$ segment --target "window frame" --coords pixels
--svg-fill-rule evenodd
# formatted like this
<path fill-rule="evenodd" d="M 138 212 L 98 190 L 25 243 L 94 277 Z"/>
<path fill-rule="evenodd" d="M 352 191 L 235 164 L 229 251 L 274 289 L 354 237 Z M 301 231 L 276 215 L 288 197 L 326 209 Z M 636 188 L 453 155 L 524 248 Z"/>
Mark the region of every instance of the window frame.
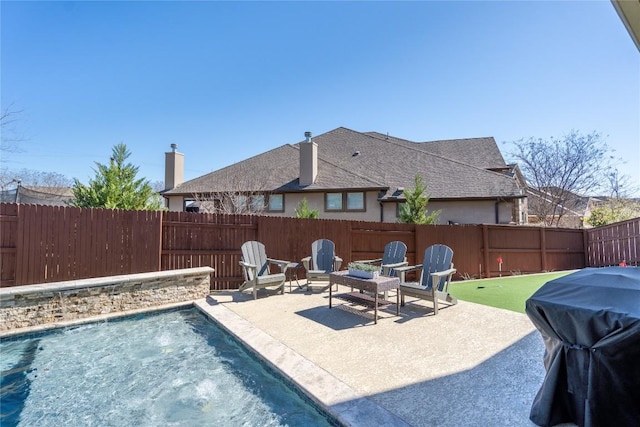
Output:
<path fill-rule="evenodd" d="M 324 192 L 324 211 L 328 213 L 335 212 L 366 212 L 366 191 L 341 191 L 339 192 Z M 348 209 L 348 194 L 362 194 L 362 208 L 354 209 Z M 338 209 L 329 209 L 328 204 L 328 199 L 329 195 L 338 195 L 339 193 L 341 200 L 341 207 Z"/>
<path fill-rule="evenodd" d="M 249 197 L 248 204 L 248 208 L 250 212 L 255 213 L 266 211 L 267 203 L 265 194 L 253 194 Z M 259 200 L 259 204 L 255 203 Z"/>
<path fill-rule="evenodd" d="M 271 212 L 269 213 L 275 212 L 273 213 L 278 212 L 280 213 L 285 212 L 285 194 L 281 193 L 267 195 L 265 195 L 265 212 Z M 278 196 L 280 197 L 282 201 L 281 205 L 281 209 L 271 209 L 271 198 L 274 196 Z"/>
<path fill-rule="evenodd" d="M 358 212 L 362 212 L 366 210 L 366 199 L 365 192 L 363 191 L 346 191 L 344 197 L 344 202 L 345 210 L 351 212 L 355 211 Z M 358 194 L 362 196 L 362 207 L 358 208 L 350 208 L 349 205 L 349 195 L 351 194 Z"/>

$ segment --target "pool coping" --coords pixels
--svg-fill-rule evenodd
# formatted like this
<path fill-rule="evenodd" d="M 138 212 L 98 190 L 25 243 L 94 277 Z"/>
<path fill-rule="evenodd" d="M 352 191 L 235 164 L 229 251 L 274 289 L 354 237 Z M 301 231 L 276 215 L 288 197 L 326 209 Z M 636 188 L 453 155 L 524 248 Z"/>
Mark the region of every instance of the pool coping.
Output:
<path fill-rule="evenodd" d="M 255 326 L 231 310 L 211 298 L 194 301 L 194 306 L 236 338 L 250 350 L 255 353 L 270 366 L 296 385 L 302 392 L 344 426 L 359 427 L 368 427 L 374 425 L 391 425 L 401 427 L 411 426 L 400 418 L 371 400 L 363 396 L 328 372 Z"/>
<path fill-rule="evenodd" d="M 133 282 L 160 280 L 185 275 L 192 276 L 213 273 L 214 269 L 210 267 L 193 267 L 195 268 L 168 270 L 129 274 L 92 278 L 27 285 L 15 286 L 4 288 L 0 288 L 0 300 L 4 300 L 20 294 L 39 292 L 46 292 L 48 293 L 84 289 L 107 286 L 117 284 L 125 284 Z"/>

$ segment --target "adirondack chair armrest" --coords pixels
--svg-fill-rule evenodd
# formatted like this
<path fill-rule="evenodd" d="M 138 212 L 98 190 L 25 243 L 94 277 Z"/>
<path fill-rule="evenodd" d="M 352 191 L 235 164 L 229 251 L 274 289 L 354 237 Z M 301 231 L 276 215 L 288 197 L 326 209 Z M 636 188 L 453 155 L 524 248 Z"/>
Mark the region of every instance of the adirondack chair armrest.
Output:
<path fill-rule="evenodd" d="M 311 256 L 304 257 L 301 261 L 306 271 L 308 271 L 310 270 L 310 266 Z"/>
<path fill-rule="evenodd" d="M 335 271 L 338 271 L 340 268 L 342 264 L 343 260 L 342 258 L 336 255 L 335 257 L 334 255 L 334 267 Z"/>
<path fill-rule="evenodd" d="M 423 268 L 422 264 L 419 265 L 409 266 L 404 266 L 396 268 L 396 271 L 401 272 L 406 272 L 418 270 Z"/>
<path fill-rule="evenodd" d="M 248 270 L 252 270 L 254 273 L 254 275 L 257 271 L 257 266 L 243 261 L 239 261 L 239 263 L 242 267 L 243 269 Z"/>
<path fill-rule="evenodd" d="M 450 269 L 442 271 L 436 272 L 431 273 L 431 275 L 435 280 L 436 278 L 439 280 L 443 277 L 449 276 L 454 274 L 457 270 L 454 268 L 450 268 Z"/>
<path fill-rule="evenodd" d="M 407 266 L 408 262 L 405 261 L 403 262 L 388 264 L 382 264 L 381 267 L 384 268 L 393 268 L 397 270 L 400 267 Z"/>
<path fill-rule="evenodd" d="M 279 266 L 281 270 L 281 272 L 284 272 L 285 271 L 287 266 L 289 263 L 289 261 L 279 260 L 270 258 L 266 258 L 268 262 Z"/>
<path fill-rule="evenodd" d="M 442 295 L 448 295 L 448 289 L 451 277 L 457 270 L 455 268 L 451 268 L 443 271 L 434 272 L 430 274 L 432 278 L 432 282 L 436 288 L 435 290 L 442 293 Z M 442 290 L 439 289 L 440 283 L 444 277 L 445 279 L 442 285 Z"/>
<path fill-rule="evenodd" d="M 399 267 L 394 269 L 398 274 L 400 278 L 401 283 L 405 282 L 405 276 L 407 272 L 419 270 L 423 268 L 422 264 L 418 265 L 412 266 L 405 266 Z"/>
<path fill-rule="evenodd" d="M 244 261 L 239 261 L 239 264 L 243 267 L 256 269 L 258 267 L 255 265 L 251 264 Z"/>
<path fill-rule="evenodd" d="M 440 281 L 444 278 L 445 278 L 444 285 L 445 292 L 449 287 L 449 281 L 451 280 L 451 276 L 456 272 L 456 268 L 449 268 L 451 269 L 440 271 L 434 271 L 431 275 L 432 280 L 433 278 L 433 283 L 440 283 Z"/>

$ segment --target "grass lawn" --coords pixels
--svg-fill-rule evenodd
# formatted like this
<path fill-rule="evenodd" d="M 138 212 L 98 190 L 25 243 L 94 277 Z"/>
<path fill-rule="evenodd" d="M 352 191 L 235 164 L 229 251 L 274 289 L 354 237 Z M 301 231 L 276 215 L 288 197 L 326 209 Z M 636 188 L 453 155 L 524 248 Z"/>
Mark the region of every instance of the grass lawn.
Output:
<path fill-rule="evenodd" d="M 525 275 L 486 279 L 451 282 L 449 290 L 451 294 L 461 300 L 510 310 L 523 313 L 525 312 L 525 301 L 544 284 L 549 281 L 568 274 L 573 271 L 559 272 Z"/>

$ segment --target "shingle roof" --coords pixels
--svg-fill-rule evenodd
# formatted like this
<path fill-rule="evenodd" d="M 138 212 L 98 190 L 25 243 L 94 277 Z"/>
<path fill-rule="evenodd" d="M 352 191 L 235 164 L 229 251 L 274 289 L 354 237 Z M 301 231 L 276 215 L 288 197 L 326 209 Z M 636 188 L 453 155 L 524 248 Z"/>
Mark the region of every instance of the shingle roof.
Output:
<path fill-rule="evenodd" d="M 299 168 L 299 144 L 287 144 L 243 161 L 184 183 L 164 194 L 185 194 L 233 191 L 314 191 L 356 189 L 372 189 L 389 190 L 386 199 L 399 187 L 409 188 L 413 186 L 415 173 L 420 173 L 428 187 L 427 191 L 432 199 L 521 197 L 520 191 L 514 178 L 485 169 L 507 167 L 493 138 L 484 138 L 417 143 L 373 132 L 363 133 L 341 127 L 312 138 L 318 145 L 318 177 L 313 185 L 302 187 L 298 184 Z"/>
<path fill-rule="evenodd" d="M 559 209 L 558 213 L 578 215 L 583 215 L 589 206 L 590 201 L 595 199 L 590 196 L 582 196 L 567 190 L 563 190 L 557 187 L 539 188 L 529 187 L 526 189 L 529 211 L 533 213 L 545 212 L 544 206 L 553 206 L 557 204 Z"/>
<path fill-rule="evenodd" d="M 471 165 L 484 169 L 503 169 L 507 167 L 503 157 L 493 137 L 474 138 L 418 142 L 414 142 L 374 132 L 367 132 L 366 134 L 387 140 L 391 140 L 400 144 L 404 144 L 415 149 L 423 150 L 430 153 Z"/>
<path fill-rule="evenodd" d="M 73 198 L 73 192 L 71 188 L 67 187 L 55 187 L 35 186 L 21 185 L 14 189 L 0 192 L 0 201 L 5 202 L 29 204 L 38 204 L 42 205 L 63 206 L 68 205 Z"/>

